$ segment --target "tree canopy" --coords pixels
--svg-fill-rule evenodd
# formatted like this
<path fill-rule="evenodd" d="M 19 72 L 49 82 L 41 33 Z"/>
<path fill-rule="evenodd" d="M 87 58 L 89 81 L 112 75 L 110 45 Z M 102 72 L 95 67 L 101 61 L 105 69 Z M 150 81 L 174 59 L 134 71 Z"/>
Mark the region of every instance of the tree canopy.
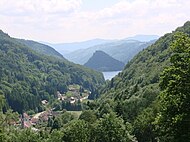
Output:
<path fill-rule="evenodd" d="M 171 46 L 174 52 L 170 59 L 171 65 L 163 71 L 162 78 L 160 85 L 162 90 L 163 90 L 161 94 L 160 95 L 160 103 L 161 109 L 158 118 L 159 123 L 161 131 L 164 135 L 170 136 L 173 142 L 174 141 L 178 142 L 183 141 L 188 141 L 190 138 L 190 91 L 189 93 L 190 87 L 190 38 L 186 34 L 178 32 L 174 37 L 174 40 Z"/>

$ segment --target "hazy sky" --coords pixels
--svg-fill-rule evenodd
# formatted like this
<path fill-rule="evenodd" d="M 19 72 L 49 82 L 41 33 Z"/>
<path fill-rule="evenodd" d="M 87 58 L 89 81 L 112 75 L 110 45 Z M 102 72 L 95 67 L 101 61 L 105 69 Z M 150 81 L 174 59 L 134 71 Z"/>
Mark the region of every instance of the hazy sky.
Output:
<path fill-rule="evenodd" d="M 190 0 L 0 0 L 0 29 L 12 36 L 22 38 L 56 43 L 61 42 L 68 42 L 79 41 L 96 38 L 115 39 L 125 38 L 131 36 L 138 34 L 153 34 L 162 35 L 173 30 L 177 27 L 183 25 L 186 21 L 190 20 L 190 12 L 189 8 L 190 4 Z"/>

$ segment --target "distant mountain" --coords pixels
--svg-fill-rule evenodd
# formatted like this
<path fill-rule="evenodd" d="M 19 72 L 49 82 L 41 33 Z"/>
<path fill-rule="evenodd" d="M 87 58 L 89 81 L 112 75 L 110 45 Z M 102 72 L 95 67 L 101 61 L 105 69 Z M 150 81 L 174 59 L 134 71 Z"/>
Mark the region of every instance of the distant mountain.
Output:
<path fill-rule="evenodd" d="M 37 42 L 31 40 L 17 39 L 16 39 L 17 41 L 27 46 L 33 50 L 34 50 L 39 53 L 41 54 L 45 54 L 46 55 L 55 57 L 60 58 L 64 59 L 63 58 L 63 55 L 58 52 L 53 48 L 47 45 Z"/>
<path fill-rule="evenodd" d="M 143 42 L 148 42 L 152 40 L 156 40 L 160 37 L 157 35 L 134 35 L 136 36 L 126 38 L 126 40 L 137 40 Z"/>
<path fill-rule="evenodd" d="M 103 44 L 116 42 L 120 40 L 114 40 L 98 39 L 91 39 L 93 40 L 89 40 L 80 42 L 62 43 L 50 43 L 41 41 L 40 43 L 53 47 L 54 49 L 63 55 L 66 55 L 72 52 L 79 50 L 84 49 L 95 46 Z M 143 42 L 148 42 L 152 40 L 155 40 L 159 38 L 159 36 L 155 35 L 136 35 L 132 37 L 129 37 L 123 40 L 137 40 Z"/>
<path fill-rule="evenodd" d="M 51 44 L 53 43 L 41 42 L 42 43 L 43 43 L 52 47 L 56 50 L 63 55 L 67 54 L 68 53 L 81 49 L 83 49 L 93 46 L 100 44 L 102 44 L 112 42 L 116 40 L 112 40 L 98 39 L 93 39 L 91 40 L 84 41 L 80 42 L 66 43 Z"/>
<path fill-rule="evenodd" d="M 88 61 L 88 62 L 83 65 L 85 66 L 98 71 L 119 71 L 123 69 L 125 64 L 113 58 L 104 52 L 102 51 L 96 51 L 93 55 Z"/>
<path fill-rule="evenodd" d="M 119 40 L 121 41 L 117 41 L 109 43 L 98 45 L 85 49 L 81 49 L 70 53 L 64 56 L 66 58 L 70 61 L 75 62 L 73 63 L 83 64 L 87 62 L 96 50 L 100 50 L 103 51 L 114 58 L 124 63 L 126 63 L 134 57 L 137 53 L 150 45 L 156 41 L 145 42 L 141 42 L 136 40 Z"/>

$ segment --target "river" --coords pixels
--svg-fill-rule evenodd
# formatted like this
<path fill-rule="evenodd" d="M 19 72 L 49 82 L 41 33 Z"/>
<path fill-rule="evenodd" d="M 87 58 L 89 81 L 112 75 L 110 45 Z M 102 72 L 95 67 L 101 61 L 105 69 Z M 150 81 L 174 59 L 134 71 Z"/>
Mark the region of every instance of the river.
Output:
<path fill-rule="evenodd" d="M 110 72 L 102 72 L 104 76 L 105 80 L 110 80 L 114 77 L 120 72 L 122 71 L 112 71 Z"/>

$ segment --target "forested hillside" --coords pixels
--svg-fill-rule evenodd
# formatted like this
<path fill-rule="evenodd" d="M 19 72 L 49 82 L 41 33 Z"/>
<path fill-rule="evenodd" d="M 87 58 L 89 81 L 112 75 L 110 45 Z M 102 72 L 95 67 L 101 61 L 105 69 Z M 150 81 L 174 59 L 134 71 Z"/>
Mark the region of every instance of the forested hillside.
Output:
<path fill-rule="evenodd" d="M 51 47 L 47 45 L 43 44 L 30 40 L 18 39 L 14 39 L 21 43 L 25 45 L 33 50 L 34 50 L 39 53 L 41 54 L 45 54 L 46 55 L 55 57 L 63 59 L 63 56 L 61 54 Z"/>
<path fill-rule="evenodd" d="M 125 64 L 113 58 L 104 52 L 102 51 L 96 51 L 93 55 L 88 61 L 88 62 L 83 65 L 85 66 L 98 71 L 119 71 L 123 69 L 125 65 Z"/>
<path fill-rule="evenodd" d="M 188 20 L 182 27 L 176 29 L 174 32 L 166 34 L 152 45 L 142 51 L 137 55 L 125 66 L 124 70 L 110 81 L 106 82 L 99 91 L 101 95 L 97 100 L 84 102 L 84 110 L 77 116 L 64 110 L 58 111 L 51 115 L 46 122 L 42 122 L 36 125 L 37 131 L 30 129 L 22 129 L 17 126 L 11 124 L 18 114 L 10 111 L 0 112 L 0 129 L 1 135 L 0 139 L 6 142 L 13 141 L 18 142 L 22 141 L 43 142 L 55 141 L 60 142 L 138 142 L 188 142 L 190 138 L 190 103 L 190 94 L 189 92 L 190 86 L 190 23 Z M 0 108 L 2 111 L 5 106 L 5 100 L 2 94 L 4 94 L 6 98 L 11 96 L 13 102 L 21 108 L 20 104 L 24 104 L 27 108 L 27 104 L 21 103 L 13 96 L 19 96 L 22 102 L 23 96 L 27 95 L 27 99 L 34 95 L 33 101 L 36 96 L 40 97 L 44 95 L 35 95 L 35 91 L 40 87 L 47 93 L 53 91 L 45 89 L 58 89 L 54 86 L 56 76 L 62 77 L 60 73 L 63 66 L 69 68 L 70 73 L 74 71 L 77 75 L 70 76 L 69 81 L 78 84 L 82 84 L 84 87 L 92 89 L 93 85 L 97 86 L 103 83 L 101 74 L 96 73 L 85 75 L 89 77 L 82 80 L 87 82 L 78 82 L 82 78 L 78 78 L 81 72 L 76 72 L 75 67 L 71 71 L 71 66 L 61 60 L 47 57 L 39 57 L 37 53 L 32 52 L 27 48 L 21 46 L 17 47 L 18 43 L 13 42 L 12 39 L 3 33 L 0 34 L 1 52 L 0 51 L 2 60 L 1 64 L 1 79 Z M 40 61 L 42 61 L 49 65 L 48 67 L 45 65 L 38 67 L 34 60 L 36 58 Z M 67 70 L 64 70 L 62 79 L 69 76 Z M 9 73 L 13 66 L 16 71 Z M 52 70 L 57 73 L 50 77 Z M 15 75 L 15 79 L 11 79 L 11 75 Z M 24 80 L 31 81 L 28 85 Z M 57 64 L 55 68 L 51 63 Z M 40 74 L 32 74 L 44 71 Z M 34 85 L 36 87 L 31 94 Z M 18 53 L 18 56 L 13 53 Z M 48 88 L 45 88 L 48 83 Z M 65 88 L 63 85 L 61 88 Z M 27 65 L 24 64 L 26 61 Z"/>
<path fill-rule="evenodd" d="M 27 110 L 34 110 L 37 112 L 41 110 L 41 100 L 44 99 L 49 100 L 54 97 L 55 93 L 59 90 L 62 94 L 67 91 L 67 86 L 71 84 L 77 84 L 82 86 L 87 89 L 93 93 L 96 88 L 104 82 L 103 75 L 99 73 L 78 65 L 69 62 L 64 59 L 53 57 L 48 56 L 40 54 L 32 50 L 28 47 L 22 44 L 1 31 L 0 32 L 0 91 L 5 97 L 9 106 L 15 111 L 17 111 L 20 113 Z"/>
<path fill-rule="evenodd" d="M 157 137 L 161 134 L 156 132 L 158 130 L 155 119 L 159 111 L 160 105 L 159 107 L 160 102 L 158 98 L 160 91 L 159 83 L 161 74 L 165 68 L 171 65 L 170 61 L 170 57 L 176 52 L 174 49 L 170 48 L 175 38 L 175 33 L 182 32 L 186 34 L 190 37 L 190 22 L 186 22 L 183 27 L 177 28 L 173 33 L 166 34 L 162 37 L 154 44 L 147 48 L 142 51 L 131 60 L 125 67 L 125 69 L 114 78 L 102 89 L 101 94 L 103 94 L 100 98 L 97 105 L 100 111 L 114 111 L 120 116 L 127 122 L 131 122 L 133 125 L 133 133 L 140 142 L 156 141 Z M 165 136 L 160 137 L 162 141 L 165 139 L 171 141 L 170 138 L 172 139 L 172 134 L 167 136 L 165 132 Z M 189 43 L 185 43 L 185 37 L 184 39 L 184 43 L 178 43 L 178 46 L 189 46 Z M 180 42 L 180 38 L 174 42 Z M 166 115 L 164 121 L 170 121 L 165 119 L 168 117 Z M 168 78 L 169 81 L 171 79 L 175 76 Z M 188 67 L 188 64 L 184 64 L 184 66 Z M 181 50 L 181 54 L 181 58 L 183 54 Z M 188 60 L 189 56 L 185 56 Z M 165 128 L 169 127 L 169 123 Z M 162 80 L 165 82 L 168 80 Z M 188 77 L 188 74 L 185 75 Z"/>

